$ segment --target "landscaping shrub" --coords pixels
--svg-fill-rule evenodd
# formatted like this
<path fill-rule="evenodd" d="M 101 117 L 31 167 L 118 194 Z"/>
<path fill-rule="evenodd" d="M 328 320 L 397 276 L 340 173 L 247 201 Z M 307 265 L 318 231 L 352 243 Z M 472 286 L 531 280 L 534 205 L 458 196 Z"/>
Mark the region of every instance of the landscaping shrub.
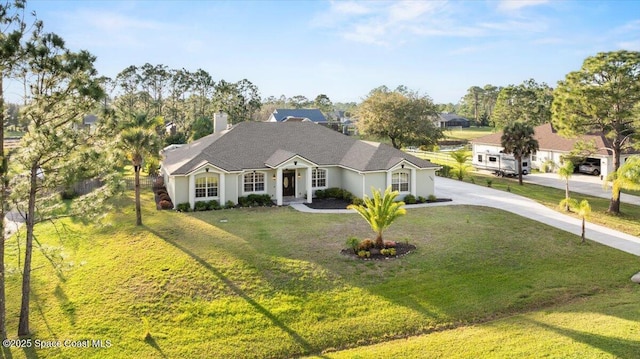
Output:
<path fill-rule="evenodd" d="M 353 194 L 346 190 L 342 190 L 342 199 L 347 201 L 350 202 L 351 202 L 354 196 Z"/>
<path fill-rule="evenodd" d="M 384 243 L 384 247 L 387 248 L 393 248 L 397 246 L 397 243 L 394 241 L 385 241 Z"/>
<path fill-rule="evenodd" d="M 429 202 L 433 202 L 437 201 L 437 197 L 434 195 L 432 194 L 428 196 L 428 200 Z"/>
<path fill-rule="evenodd" d="M 164 194 L 168 194 L 168 192 L 163 188 L 159 189 L 156 192 L 157 195 L 159 196 Z"/>
<path fill-rule="evenodd" d="M 452 169 L 452 167 L 444 164 L 439 164 L 442 168 L 437 171 L 436 170 L 436 175 L 443 177 L 450 178 L 453 176 Z"/>
<path fill-rule="evenodd" d="M 206 211 L 210 209 L 207 202 L 203 201 L 196 201 L 194 207 L 194 211 Z"/>
<path fill-rule="evenodd" d="M 367 257 L 365 258 L 369 258 L 371 254 L 370 251 L 360 250 L 357 253 L 358 257 L 362 258 Z"/>
<path fill-rule="evenodd" d="M 191 208 L 190 203 L 186 202 L 185 203 L 181 203 L 176 206 L 176 209 L 180 212 L 190 212 L 191 210 Z"/>
<path fill-rule="evenodd" d="M 157 176 L 159 173 L 159 168 L 160 166 L 158 161 L 159 160 L 151 158 L 153 159 L 147 159 L 145 169 L 149 176 Z"/>
<path fill-rule="evenodd" d="M 361 250 L 368 250 L 374 247 L 375 243 L 373 240 L 367 238 L 367 239 L 362 240 L 359 244 L 358 249 Z"/>
<path fill-rule="evenodd" d="M 164 188 L 164 178 L 160 176 L 155 179 L 153 186 L 154 189 Z"/>
<path fill-rule="evenodd" d="M 405 204 L 416 204 L 417 202 L 416 197 L 410 194 L 409 194 L 405 196 L 403 202 L 404 200 Z"/>
<path fill-rule="evenodd" d="M 328 198 L 342 198 L 343 196 L 343 190 L 340 188 L 336 187 L 332 187 L 325 190 L 325 197 Z"/>
<path fill-rule="evenodd" d="M 225 209 L 230 209 L 235 207 L 235 203 L 229 200 L 225 203 Z"/>
<path fill-rule="evenodd" d="M 353 196 L 351 200 L 351 203 L 354 205 L 364 205 L 364 200 L 361 198 L 354 196 Z"/>
<path fill-rule="evenodd" d="M 380 250 L 380 253 L 385 256 L 389 257 L 390 256 L 395 256 L 396 254 L 397 253 L 395 248 L 390 248 L 386 249 L 387 248 Z"/>
<path fill-rule="evenodd" d="M 360 243 L 360 241 L 357 237 L 353 236 L 349 236 L 346 241 L 346 245 L 354 250 L 354 253 L 356 253 Z"/>
<path fill-rule="evenodd" d="M 217 210 L 221 209 L 221 207 L 218 201 L 216 200 L 211 200 L 207 203 L 208 209 L 213 210 Z"/>
<path fill-rule="evenodd" d="M 316 190 L 315 193 L 315 197 L 319 199 L 324 199 L 325 197 L 325 191 L 320 189 L 321 190 Z"/>
<path fill-rule="evenodd" d="M 173 205 L 171 201 L 165 200 L 161 200 L 159 203 L 161 209 L 172 209 L 173 207 Z"/>
<path fill-rule="evenodd" d="M 417 203 L 425 203 L 427 202 L 427 198 L 426 198 L 422 196 L 418 196 L 417 199 Z"/>
<path fill-rule="evenodd" d="M 60 198 L 63 200 L 70 200 L 76 198 L 79 194 L 72 188 L 68 188 L 70 189 L 66 189 L 60 192 Z"/>
<path fill-rule="evenodd" d="M 492 185 L 492 181 L 491 179 L 487 179 L 486 181 L 487 185 L 487 187 L 491 187 Z"/>
<path fill-rule="evenodd" d="M 171 200 L 170 196 L 166 193 L 164 193 L 160 195 L 159 196 L 160 201 L 164 200 L 168 201 L 172 201 Z"/>

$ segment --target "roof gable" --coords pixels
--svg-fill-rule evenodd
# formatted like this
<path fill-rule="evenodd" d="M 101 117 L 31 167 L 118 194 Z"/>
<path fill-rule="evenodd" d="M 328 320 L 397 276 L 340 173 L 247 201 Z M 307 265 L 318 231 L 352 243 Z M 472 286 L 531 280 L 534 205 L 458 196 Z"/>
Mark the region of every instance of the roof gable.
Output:
<path fill-rule="evenodd" d="M 277 122 L 281 122 L 285 121 L 289 118 L 300 119 L 308 119 L 313 122 L 318 123 L 326 123 L 327 121 L 326 117 L 322 113 L 319 109 L 276 109 L 272 114 Z"/>
<path fill-rule="evenodd" d="M 385 144 L 357 140 L 322 126 L 307 122 L 286 122 L 282 123 L 256 122 L 243 122 L 219 134 L 209 135 L 183 147 L 165 153 L 163 164 L 169 174 L 176 175 L 184 175 L 207 162 L 226 171 L 237 171 L 270 167 L 274 168 L 294 157 L 298 156 L 318 166 L 332 166 L 339 165 L 363 172 L 372 171 L 387 170 L 400 161 L 405 160 L 420 168 L 432 168 L 439 167 L 430 162 L 416 157 Z"/>

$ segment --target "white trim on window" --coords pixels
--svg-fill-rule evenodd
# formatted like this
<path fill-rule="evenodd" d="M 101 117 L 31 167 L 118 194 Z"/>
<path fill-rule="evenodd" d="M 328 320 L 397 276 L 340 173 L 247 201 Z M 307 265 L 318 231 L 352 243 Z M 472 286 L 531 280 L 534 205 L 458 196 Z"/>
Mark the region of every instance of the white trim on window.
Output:
<path fill-rule="evenodd" d="M 392 190 L 397 191 L 401 193 L 410 192 L 410 173 L 407 171 L 398 171 L 392 173 L 391 178 L 391 182 Z"/>
<path fill-rule="evenodd" d="M 266 181 L 267 177 L 265 172 L 251 172 L 243 174 L 243 193 L 266 193 Z"/>
<path fill-rule="evenodd" d="M 316 189 L 321 188 L 327 188 L 328 172 L 326 169 L 312 169 L 312 173 L 311 178 L 312 188 Z"/>
<path fill-rule="evenodd" d="M 194 190 L 196 200 L 197 199 L 218 198 L 219 194 L 219 174 L 208 174 L 200 174 L 195 177 Z"/>

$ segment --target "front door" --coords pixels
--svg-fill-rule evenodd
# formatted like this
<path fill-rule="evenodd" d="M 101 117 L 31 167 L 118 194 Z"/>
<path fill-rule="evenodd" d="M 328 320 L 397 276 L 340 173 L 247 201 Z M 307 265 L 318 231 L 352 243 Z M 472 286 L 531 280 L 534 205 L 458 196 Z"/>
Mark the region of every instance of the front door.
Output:
<path fill-rule="evenodd" d="M 295 171 L 291 170 L 286 170 L 282 172 L 283 179 L 283 183 L 282 181 L 283 189 L 283 196 L 295 196 Z"/>

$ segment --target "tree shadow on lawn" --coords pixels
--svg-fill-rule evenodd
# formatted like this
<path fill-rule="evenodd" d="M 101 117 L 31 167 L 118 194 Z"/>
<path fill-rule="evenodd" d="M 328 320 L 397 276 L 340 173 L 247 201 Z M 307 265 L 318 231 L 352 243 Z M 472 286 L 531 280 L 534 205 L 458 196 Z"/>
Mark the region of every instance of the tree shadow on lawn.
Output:
<path fill-rule="evenodd" d="M 310 343 L 305 340 L 302 336 L 292 329 L 287 326 L 272 313 L 252 298 L 240 288 L 237 285 L 204 259 L 200 257 L 192 251 L 173 240 L 166 237 L 151 228 L 144 226 L 147 230 L 165 241 L 189 256 L 217 277 L 231 289 L 235 293 L 242 298 L 256 310 L 270 320 L 275 325 L 290 336 L 291 338 L 303 348 L 306 354 L 312 353 L 314 349 Z"/>
<path fill-rule="evenodd" d="M 617 358 L 637 358 L 640 351 L 640 341 L 609 337 L 601 335 L 564 328 L 559 327 L 524 317 L 521 319 L 530 323 L 571 339 L 577 342 L 580 342 L 599 349 L 612 355 Z"/>

